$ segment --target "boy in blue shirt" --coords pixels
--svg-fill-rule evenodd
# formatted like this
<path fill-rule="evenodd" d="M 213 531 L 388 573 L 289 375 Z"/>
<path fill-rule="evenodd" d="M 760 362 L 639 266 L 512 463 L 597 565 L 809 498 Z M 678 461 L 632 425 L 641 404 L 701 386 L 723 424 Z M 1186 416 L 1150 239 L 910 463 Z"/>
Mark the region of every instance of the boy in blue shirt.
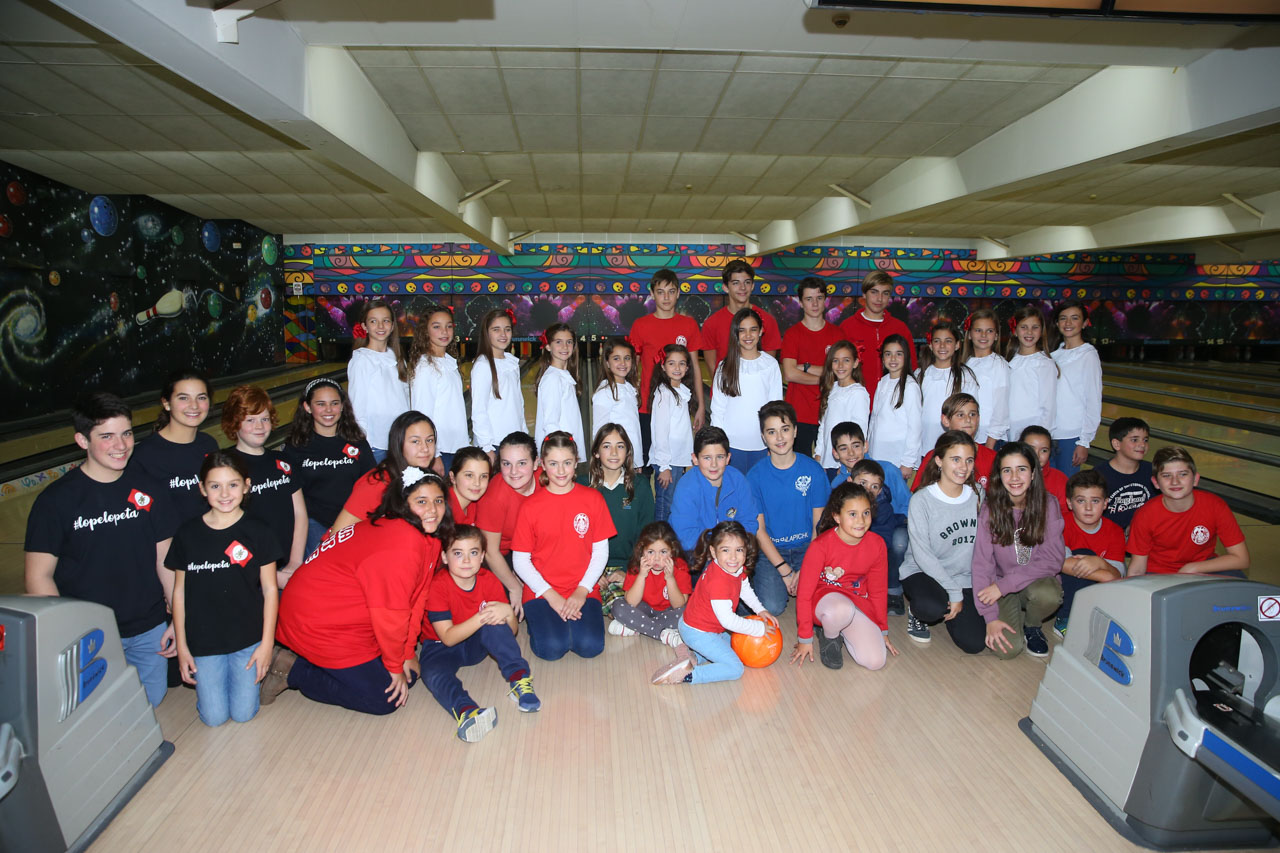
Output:
<path fill-rule="evenodd" d="M 880 485 L 876 519 L 872 529 L 881 535 L 887 547 L 889 568 L 888 612 L 893 615 L 904 615 L 905 607 L 898 571 L 905 555 L 909 540 L 906 521 L 911 495 L 904 478 L 898 476 L 899 468 L 892 463 L 876 460 L 864 460 L 866 444 L 862 429 L 857 423 L 847 421 L 837 424 L 832 430 L 833 455 L 841 464 L 831 481 L 832 489 L 846 480 L 856 482 L 852 473 L 862 461 L 874 462 L 880 470 Z M 894 519 L 892 528 L 886 533 L 887 518 Z M 893 472 L 893 476 L 886 476 L 885 472 Z"/>
<path fill-rule="evenodd" d="M 798 584 L 800 567 L 830 493 L 825 471 L 812 457 L 795 454 L 796 413 L 792 404 L 782 401 L 772 401 L 761 407 L 758 416 L 761 432 L 768 454 L 753 466 L 747 475 L 760 510 L 756 535 L 760 553 L 752 579 L 752 587 L 767 610 L 776 615 L 781 614 Z"/>
<path fill-rule="evenodd" d="M 729 466 L 730 452 L 728 439 L 722 428 L 710 426 L 698 430 L 694 437 L 693 465 L 678 482 L 672 502 L 670 521 L 687 555 L 691 555 L 702 532 L 722 521 L 735 520 L 742 524 L 748 532 L 754 534 L 757 529 L 759 509 L 747 479 L 740 471 Z"/>

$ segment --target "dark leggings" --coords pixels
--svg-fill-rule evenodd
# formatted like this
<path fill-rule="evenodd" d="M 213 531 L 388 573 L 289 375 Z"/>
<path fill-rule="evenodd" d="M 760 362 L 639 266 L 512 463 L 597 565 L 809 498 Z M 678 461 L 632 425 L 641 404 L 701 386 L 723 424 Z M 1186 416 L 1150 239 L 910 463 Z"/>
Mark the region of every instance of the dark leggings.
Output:
<path fill-rule="evenodd" d="M 949 597 L 940 584 L 926 573 L 918 572 L 901 579 L 904 592 L 910 603 L 911 611 L 917 619 L 929 625 L 934 625 L 942 621 L 949 608 Z M 976 654 L 985 650 L 986 622 L 976 608 L 972 588 L 965 588 L 962 592 L 962 609 L 955 618 L 944 623 L 954 644 L 967 654 Z"/>
<path fill-rule="evenodd" d="M 558 660 L 571 650 L 580 657 L 589 658 L 599 655 L 604 650 L 604 626 L 601 602 L 597 599 L 588 598 L 584 601 L 579 620 L 564 621 L 544 598 L 537 598 L 524 604 L 525 621 L 529 632 L 530 649 L 536 657 L 546 660 Z"/>
<path fill-rule="evenodd" d="M 390 714 L 398 708 L 389 700 L 387 691 L 393 682 L 380 657 L 356 666 L 336 669 L 327 669 L 311 663 L 299 656 L 289 674 L 288 685 L 299 690 L 302 694 L 313 701 L 341 706 L 359 712 L 377 715 Z M 417 680 L 410 675 L 410 686 Z"/>

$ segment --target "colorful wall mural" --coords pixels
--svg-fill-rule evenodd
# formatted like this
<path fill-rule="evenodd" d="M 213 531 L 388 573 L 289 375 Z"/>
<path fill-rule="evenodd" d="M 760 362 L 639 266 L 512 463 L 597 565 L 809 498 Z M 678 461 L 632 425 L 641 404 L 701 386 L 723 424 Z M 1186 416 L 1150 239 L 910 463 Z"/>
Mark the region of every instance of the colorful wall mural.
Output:
<path fill-rule="evenodd" d="M 0 184 L 6 189 L 0 201 L 0 393 L 5 401 L 4 421 L 14 421 L 66 407 L 79 391 L 103 387 L 125 396 L 154 392 L 173 367 L 190 364 L 216 377 L 265 367 L 284 360 L 284 318 L 281 313 L 282 271 L 278 238 L 241 221 L 204 220 L 144 196 L 90 195 L 0 161 Z"/>
<path fill-rule="evenodd" d="M 1188 255 L 1084 253 L 1003 261 L 981 261 L 965 250 L 803 247 L 757 259 L 757 299 L 785 328 L 801 318 L 795 285 L 809 274 L 826 280 L 832 299 L 827 316 L 835 323 L 858 310 L 861 278 L 878 268 L 893 276 L 898 299 L 892 309 L 921 339 L 937 315 L 961 319 L 974 308 L 992 307 L 1004 318 L 1028 300 L 1040 303 L 1043 310 L 1071 296 L 1090 306 L 1096 341 L 1280 342 L 1280 263 L 1198 267 Z M 727 261 L 742 255 L 743 246 L 730 244 L 697 245 L 518 245 L 514 254 L 505 257 L 473 244 L 443 243 L 430 245 L 289 245 L 284 247 L 285 281 L 295 295 L 288 299 L 292 333 L 287 343 L 290 360 L 313 360 L 319 341 L 346 339 L 365 298 L 382 297 L 400 306 L 403 333 L 410 334 L 422 311 L 441 302 L 454 308 L 459 336 L 471 337 L 480 318 L 493 307 L 509 307 L 517 314 L 518 336 L 530 340 L 555 321 L 569 322 L 585 337 L 624 334 L 636 317 L 652 310 L 646 286 L 655 268 L 670 267 L 682 281 L 681 309 L 701 320 L 723 305 L 720 270 Z"/>

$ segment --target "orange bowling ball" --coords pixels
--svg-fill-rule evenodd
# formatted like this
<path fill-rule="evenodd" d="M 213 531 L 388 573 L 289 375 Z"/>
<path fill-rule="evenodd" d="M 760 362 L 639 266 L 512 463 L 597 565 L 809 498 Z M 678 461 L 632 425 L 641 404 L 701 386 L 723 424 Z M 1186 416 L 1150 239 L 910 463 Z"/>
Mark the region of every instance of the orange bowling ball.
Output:
<path fill-rule="evenodd" d="M 739 633 L 733 633 L 731 639 L 732 648 L 745 666 L 755 668 L 768 667 L 780 657 L 783 647 L 783 637 L 778 629 L 768 626 L 765 635 L 759 638 Z M 759 616 L 748 616 L 747 619 L 765 621 Z"/>

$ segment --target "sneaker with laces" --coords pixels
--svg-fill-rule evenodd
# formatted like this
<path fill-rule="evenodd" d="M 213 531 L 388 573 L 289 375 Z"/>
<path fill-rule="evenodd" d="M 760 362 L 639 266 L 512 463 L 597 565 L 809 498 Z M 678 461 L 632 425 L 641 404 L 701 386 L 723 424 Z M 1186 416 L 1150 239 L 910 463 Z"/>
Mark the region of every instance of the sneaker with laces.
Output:
<path fill-rule="evenodd" d="M 279 695 L 288 689 L 288 677 L 298 656 L 284 646 L 276 645 L 270 662 L 268 671 L 260 685 L 259 701 L 260 705 L 268 705 L 273 703 Z"/>
<path fill-rule="evenodd" d="M 1059 640 L 1065 640 L 1068 626 L 1068 616 L 1057 616 L 1054 621 L 1053 632 Z"/>
<path fill-rule="evenodd" d="M 925 645 L 931 641 L 931 632 L 929 626 L 918 619 L 913 612 L 907 611 L 908 621 L 907 631 L 910 638 L 914 641 Z"/>
<path fill-rule="evenodd" d="M 684 641 L 680 634 L 678 629 L 672 628 L 667 628 L 662 631 L 659 638 L 661 642 L 673 648 L 676 648 L 684 645 Z"/>
<path fill-rule="evenodd" d="M 674 661 L 659 668 L 654 674 L 651 680 L 651 684 L 676 684 L 688 680 L 694 667 L 694 663 L 691 657 L 680 655 Z"/>
<path fill-rule="evenodd" d="M 638 633 L 615 619 L 609 622 L 608 631 L 609 634 L 617 636 L 634 636 Z"/>
<path fill-rule="evenodd" d="M 842 669 L 844 645 L 843 641 L 838 634 L 833 638 L 828 637 L 825 630 L 819 625 L 814 625 L 814 638 L 818 645 L 818 656 L 823 665 L 831 669 Z"/>
<path fill-rule="evenodd" d="M 457 737 L 464 742 L 471 743 L 477 742 L 496 726 L 497 722 L 496 708 L 474 708 L 461 714 L 457 718 Z"/>
<path fill-rule="evenodd" d="M 1024 628 L 1024 632 L 1027 653 L 1035 657 L 1044 657 L 1048 655 L 1049 651 L 1049 645 L 1040 627 L 1034 627 L 1028 626 Z"/>
<path fill-rule="evenodd" d="M 511 688 L 508 694 L 512 700 L 516 702 L 520 711 L 528 713 L 538 711 L 542 704 L 533 689 L 531 676 L 527 676 L 511 682 Z"/>
<path fill-rule="evenodd" d="M 895 615 L 899 616 L 904 615 L 905 611 L 904 595 L 900 594 L 888 594 L 887 599 L 887 611 L 889 615 Z"/>

